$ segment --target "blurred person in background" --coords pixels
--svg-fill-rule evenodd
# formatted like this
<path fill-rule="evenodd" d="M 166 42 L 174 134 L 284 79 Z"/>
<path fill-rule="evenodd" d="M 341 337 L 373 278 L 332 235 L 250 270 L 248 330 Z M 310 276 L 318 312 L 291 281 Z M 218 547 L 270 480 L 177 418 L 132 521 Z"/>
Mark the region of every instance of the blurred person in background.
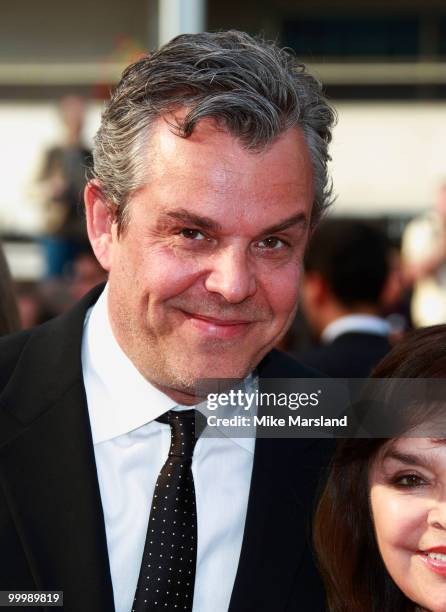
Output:
<path fill-rule="evenodd" d="M 403 234 L 402 245 L 402 255 L 404 267 L 404 274 L 406 282 L 413 290 L 411 302 L 411 314 L 414 325 L 418 327 L 432 325 L 446 322 L 446 180 L 439 185 L 432 210 L 417 217 L 409 222 Z"/>
<path fill-rule="evenodd" d="M 107 273 L 99 263 L 90 247 L 80 251 L 72 263 L 71 272 L 67 284 L 70 294 L 75 303 L 79 300 L 94 287 L 107 280 Z"/>
<path fill-rule="evenodd" d="M 393 345 L 403 338 L 406 333 L 413 328 L 410 310 L 410 297 L 405 280 L 400 246 L 391 245 L 389 253 L 389 271 L 387 279 L 380 298 L 380 308 L 383 316 L 390 325 L 391 328 L 390 337 L 391 344 Z"/>
<path fill-rule="evenodd" d="M 1 243 L 0 244 L 0 335 L 5 335 L 17 331 L 21 329 L 18 307 L 13 283 L 8 265 Z"/>
<path fill-rule="evenodd" d="M 65 131 L 64 142 L 46 151 L 38 180 L 39 196 L 43 204 L 45 235 L 43 239 L 48 278 L 60 278 L 81 248 L 88 243 L 83 205 L 83 193 L 87 180 L 87 173 L 92 164 L 92 152 L 82 143 L 82 132 L 85 115 L 85 99 L 75 96 L 67 96 L 60 101 L 60 113 Z"/>
<path fill-rule="evenodd" d="M 42 323 L 47 319 L 44 313 L 45 310 L 39 284 L 34 282 L 21 282 L 16 285 L 17 301 L 22 329 L 28 329 Z"/>
<path fill-rule="evenodd" d="M 48 293 L 48 286 L 44 283 L 32 281 L 20 281 L 16 283 L 16 292 L 21 324 L 22 329 L 28 329 L 41 324 L 56 316 L 69 306 L 65 303 L 61 304 L 61 299 L 54 295 L 54 291 Z"/>
<path fill-rule="evenodd" d="M 381 298 L 390 271 L 390 251 L 386 237 L 376 228 L 362 221 L 331 219 L 324 219 L 312 235 L 304 260 L 304 274 L 301 292 L 301 305 L 303 313 L 315 337 L 319 339 L 320 344 L 297 354 L 298 360 L 319 370 L 328 376 L 339 377 L 367 377 L 374 365 L 386 354 L 390 347 L 389 338 L 390 326 L 381 316 Z"/>
<path fill-rule="evenodd" d="M 29 329 L 61 314 L 71 307 L 95 286 L 106 281 L 107 274 L 97 261 L 89 245 L 82 247 L 75 257 L 65 269 L 63 276 L 56 282 L 52 280 L 46 280 L 38 282 L 23 281 L 16 283 L 16 293 L 22 328 Z"/>

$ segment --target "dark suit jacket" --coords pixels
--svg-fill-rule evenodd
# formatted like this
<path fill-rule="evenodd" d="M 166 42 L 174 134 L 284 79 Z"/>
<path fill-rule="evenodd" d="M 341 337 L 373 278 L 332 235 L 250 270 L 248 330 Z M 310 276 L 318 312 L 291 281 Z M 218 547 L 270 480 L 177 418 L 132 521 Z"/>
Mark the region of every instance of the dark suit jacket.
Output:
<path fill-rule="evenodd" d="M 114 605 L 107 550 L 105 529 L 80 359 L 82 331 L 86 309 L 98 298 L 101 288 L 97 287 L 70 312 L 39 327 L 0 340 L 0 589 L 64 590 L 64 612 L 114 612 Z M 312 440 L 258 439 L 256 443 L 252 478 L 242 550 L 230 606 L 231 612 L 268 612 L 291 611 L 314 612 L 325 609 L 322 588 L 313 562 L 310 544 L 310 523 L 318 475 L 327 462 L 331 447 Z M 310 377 L 311 373 L 286 356 L 274 351 L 267 356 L 259 367 L 260 377 Z"/>
<path fill-rule="evenodd" d="M 376 334 L 357 331 L 341 334 L 331 343 L 315 347 L 297 354 L 296 356 L 299 361 L 309 366 L 316 368 L 328 376 L 338 378 L 367 378 L 373 368 L 387 353 L 391 347 L 387 337 Z"/>

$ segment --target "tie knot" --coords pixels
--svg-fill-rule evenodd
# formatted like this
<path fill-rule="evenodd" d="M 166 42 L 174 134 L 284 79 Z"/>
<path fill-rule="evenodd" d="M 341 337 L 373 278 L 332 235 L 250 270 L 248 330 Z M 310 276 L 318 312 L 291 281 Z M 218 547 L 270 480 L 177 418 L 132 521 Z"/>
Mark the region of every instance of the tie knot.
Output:
<path fill-rule="evenodd" d="M 171 429 L 171 445 L 169 451 L 169 457 L 179 457 L 183 459 L 192 459 L 194 448 L 197 441 L 195 433 L 195 425 L 196 411 L 193 409 L 182 411 L 175 411 L 171 410 L 157 418 L 157 421 L 169 424 Z"/>

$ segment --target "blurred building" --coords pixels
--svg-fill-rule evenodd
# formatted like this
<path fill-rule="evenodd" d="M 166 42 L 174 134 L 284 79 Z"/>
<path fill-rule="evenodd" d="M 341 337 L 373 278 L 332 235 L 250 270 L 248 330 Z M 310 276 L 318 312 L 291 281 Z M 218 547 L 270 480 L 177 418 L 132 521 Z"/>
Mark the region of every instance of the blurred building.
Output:
<path fill-rule="evenodd" d="M 338 197 L 336 209 L 339 214 L 387 218 L 397 234 L 405 220 L 430 206 L 436 186 L 446 175 L 444 144 L 446 139 L 446 3 L 442 0 L 244 0 L 129 0 L 125 3 L 115 0 L 65 2 L 25 0 L 19 4 L 4 5 L 0 22 L 0 131 L 2 138 L 0 161 L 3 178 L 0 194 L 0 234 L 28 236 L 39 231 L 40 216 L 33 200 L 32 183 L 42 150 L 54 143 L 58 135 L 57 101 L 66 93 L 82 94 L 92 100 L 87 117 L 86 140 L 90 142 L 98 123 L 103 101 L 125 66 L 140 53 L 153 48 L 179 32 L 236 28 L 253 33 L 260 32 L 294 49 L 322 80 L 340 115 L 332 148 L 334 184 Z"/>

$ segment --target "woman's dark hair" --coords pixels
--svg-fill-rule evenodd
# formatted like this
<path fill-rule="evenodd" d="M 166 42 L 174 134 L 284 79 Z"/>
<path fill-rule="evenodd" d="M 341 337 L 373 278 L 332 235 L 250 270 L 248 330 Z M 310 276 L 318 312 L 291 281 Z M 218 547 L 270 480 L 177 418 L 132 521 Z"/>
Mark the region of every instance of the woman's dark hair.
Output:
<path fill-rule="evenodd" d="M 325 583 L 330 612 L 406 612 L 414 609 L 414 604 L 400 591 L 387 572 L 377 546 L 369 505 L 368 475 L 370 466 L 382 446 L 390 440 L 386 438 L 352 439 L 339 440 L 326 485 L 319 502 L 314 521 L 314 542 L 320 568 Z M 372 373 L 372 378 L 446 378 L 446 324 L 417 330 L 407 335 L 378 365 Z M 419 410 L 416 418 L 423 419 Z"/>

